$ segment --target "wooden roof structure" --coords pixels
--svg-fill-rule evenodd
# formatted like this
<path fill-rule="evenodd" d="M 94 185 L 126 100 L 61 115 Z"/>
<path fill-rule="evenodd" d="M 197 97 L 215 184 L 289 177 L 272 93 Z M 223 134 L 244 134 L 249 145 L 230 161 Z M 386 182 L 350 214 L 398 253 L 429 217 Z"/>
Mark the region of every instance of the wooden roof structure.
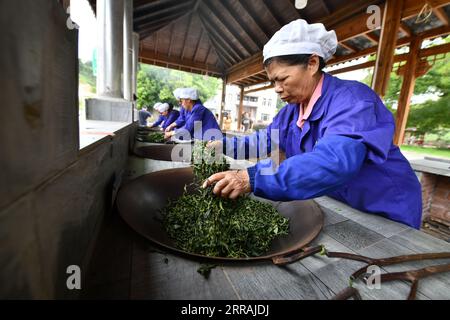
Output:
<path fill-rule="evenodd" d="M 294 0 L 134 0 L 134 31 L 140 34 L 140 62 L 223 78 L 227 84 L 236 84 L 248 92 L 269 88 L 269 84 L 253 90 L 252 86 L 269 82 L 262 64 L 262 50 L 264 45 L 276 31 L 286 24 L 300 17 L 310 23 L 323 23 L 328 30 L 335 30 L 339 43 L 336 53 L 326 66 L 331 67 L 369 55 L 377 54 L 377 61 L 369 61 L 355 66 L 339 68 L 330 72 L 334 74 L 370 67 L 375 67 L 373 88 L 383 97 L 394 62 L 407 61 L 411 54 L 394 55 L 395 48 L 412 45 L 414 41 L 419 42 L 417 60 L 450 51 L 450 45 L 447 44 L 421 50 L 420 45 L 424 40 L 450 34 L 450 0 L 361 0 L 357 1 L 337 0 L 309 0 L 307 6 L 301 10 L 295 9 Z M 379 7 L 383 23 L 381 28 L 369 29 L 367 22 L 371 13 L 366 9 L 374 5 Z M 95 10 L 95 0 L 89 0 L 92 5 Z"/>

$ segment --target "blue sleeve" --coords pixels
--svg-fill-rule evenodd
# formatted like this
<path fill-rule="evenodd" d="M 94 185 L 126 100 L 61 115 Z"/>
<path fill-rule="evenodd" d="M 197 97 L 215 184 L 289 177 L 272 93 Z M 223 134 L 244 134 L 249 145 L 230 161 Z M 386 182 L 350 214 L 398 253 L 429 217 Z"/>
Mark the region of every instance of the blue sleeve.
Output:
<path fill-rule="evenodd" d="M 223 137 L 223 151 L 226 155 L 235 159 L 248 159 L 252 157 L 259 158 L 263 153 L 263 157 L 269 155 L 272 147 L 271 142 L 271 124 L 268 128 L 259 130 L 254 133 L 250 135 L 238 137 Z M 251 154 L 250 150 L 254 150 L 252 151 L 257 154 Z"/>
<path fill-rule="evenodd" d="M 183 107 L 182 109 L 181 107 L 179 116 L 175 122 L 177 127 L 179 128 L 184 126 L 186 121 L 185 115 L 185 111 Z"/>
<path fill-rule="evenodd" d="M 205 111 L 205 107 L 204 107 L 197 105 L 192 109 L 191 114 L 189 118 L 185 123 L 183 127 L 183 129 L 184 129 L 191 133 L 192 137 L 193 136 L 194 130 L 194 123 L 197 121 L 203 121 L 203 115 Z"/>
<path fill-rule="evenodd" d="M 271 172 L 270 168 L 273 164 L 271 160 L 260 161 L 254 166 L 247 169 L 250 179 L 251 188 L 255 195 L 269 199 L 279 201 L 285 201 L 309 199 L 327 194 L 337 189 L 355 176 L 359 171 L 364 161 L 366 154 L 366 148 L 364 143 L 344 136 L 335 135 L 322 138 L 317 143 L 313 151 L 291 157 L 282 162 L 278 169 Z"/>
<path fill-rule="evenodd" d="M 289 119 L 291 116 L 291 110 L 286 107 L 284 107 L 273 119 L 271 124 L 267 128 L 259 130 L 250 135 L 238 137 L 224 137 L 223 142 L 223 153 L 235 159 L 246 159 L 254 157 L 263 158 L 270 154 L 272 150 L 275 150 L 279 144 L 280 149 L 284 150 L 286 134 L 289 124 Z M 278 133 L 278 137 L 272 135 L 276 132 Z M 249 150 L 253 150 L 253 155 Z"/>
<path fill-rule="evenodd" d="M 155 123 L 153 123 L 152 127 L 155 127 L 161 124 L 165 119 L 165 117 L 161 115 L 160 115 L 158 119 Z"/>

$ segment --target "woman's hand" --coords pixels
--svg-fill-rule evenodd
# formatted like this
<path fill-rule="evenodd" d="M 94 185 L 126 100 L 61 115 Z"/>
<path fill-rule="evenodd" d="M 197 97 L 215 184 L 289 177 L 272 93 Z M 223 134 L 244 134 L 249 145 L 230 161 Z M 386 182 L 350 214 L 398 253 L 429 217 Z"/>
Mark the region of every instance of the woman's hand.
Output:
<path fill-rule="evenodd" d="M 164 135 L 164 139 L 168 140 L 169 139 L 174 135 L 175 135 L 175 131 L 166 132 L 168 131 L 166 131 Z"/>
<path fill-rule="evenodd" d="M 241 195 L 247 193 L 251 192 L 251 188 L 248 175 L 247 170 L 237 170 L 235 171 L 228 171 L 217 173 L 211 176 L 203 183 L 202 187 L 205 188 L 217 182 L 213 189 L 213 193 L 219 196 L 226 198 L 235 199 Z"/>

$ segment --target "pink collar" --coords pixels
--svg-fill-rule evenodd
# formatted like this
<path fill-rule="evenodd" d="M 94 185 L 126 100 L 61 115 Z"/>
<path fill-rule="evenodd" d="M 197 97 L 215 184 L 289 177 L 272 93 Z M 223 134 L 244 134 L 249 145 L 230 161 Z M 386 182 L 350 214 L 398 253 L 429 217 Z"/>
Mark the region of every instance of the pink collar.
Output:
<path fill-rule="evenodd" d="M 322 74 L 321 78 L 314 91 L 305 110 L 304 109 L 302 104 L 300 104 L 299 109 L 299 117 L 297 122 L 297 126 L 301 128 L 303 127 L 304 122 L 308 119 L 312 112 L 314 106 L 317 101 L 320 97 L 322 92 L 322 88 L 324 77 Z"/>

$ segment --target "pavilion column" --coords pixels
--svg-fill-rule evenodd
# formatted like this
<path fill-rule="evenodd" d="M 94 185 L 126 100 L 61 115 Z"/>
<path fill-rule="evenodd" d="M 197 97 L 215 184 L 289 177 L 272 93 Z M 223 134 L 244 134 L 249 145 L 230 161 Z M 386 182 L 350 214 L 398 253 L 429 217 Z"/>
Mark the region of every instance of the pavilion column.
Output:
<path fill-rule="evenodd" d="M 98 45 L 98 59 L 97 82 L 97 95 L 116 98 L 122 98 L 122 81 L 121 77 L 123 72 L 123 51 L 124 37 L 123 39 L 124 4 L 123 0 L 97 0 L 97 13 L 98 35 L 99 42 Z"/>
<path fill-rule="evenodd" d="M 408 58 L 403 70 L 403 79 L 396 115 L 396 123 L 394 139 L 394 144 L 400 146 L 403 142 L 405 130 L 410 109 L 410 104 L 414 89 L 416 79 L 418 75 L 417 72 L 420 60 L 419 56 L 422 42 L 422 38 L 415 37 L 410 44 Z"/>
<path fill-rule="evenodd" d="M 133 36 L 133 0 L 124 0 L 123 30 L 123 91 L 123 95 L 125 100 L 132 101 L 132 72 Z"/>
<path fill-rule="evenodd" d="M 382 97 L 384 96 L 388 85 L 393 64 L 395 50 L 397 38 L 397 34 L 399 30 L 404 0 L 386 0 L 383 17 L 380 40 L 378 46 L 377 55 L 372 82 L 372 89 Z"/>
<path fill-rule="evenodd" d="M 226 81 L 226 77 L 225 77 L 221 80 L 223 81 L 222 92 L 221 102 L 220 111 L 219 118 L 220 116 L 220 128 L 223 128 L 223 116 L 225 104 L 226 94 L 226 86 L 227 82 Z"/>
<path fill-rule="evenodd" d="M 241 125 L 243 110 L 244 91 L 244 87 L 242 86 L 240 86 L 240 99 L 239 106 L 238 117 L 237 130 L 240 131 L 241 131 Z"/>
<path fill-rule="evenodd" d="M 133 53 L 132 60 L 132 93 L 137 95 L 137 76 L 139 64 L 139 55 L 140 43 L 139 34 L 134 32 L 133 34 L 132 49 Z"/>

